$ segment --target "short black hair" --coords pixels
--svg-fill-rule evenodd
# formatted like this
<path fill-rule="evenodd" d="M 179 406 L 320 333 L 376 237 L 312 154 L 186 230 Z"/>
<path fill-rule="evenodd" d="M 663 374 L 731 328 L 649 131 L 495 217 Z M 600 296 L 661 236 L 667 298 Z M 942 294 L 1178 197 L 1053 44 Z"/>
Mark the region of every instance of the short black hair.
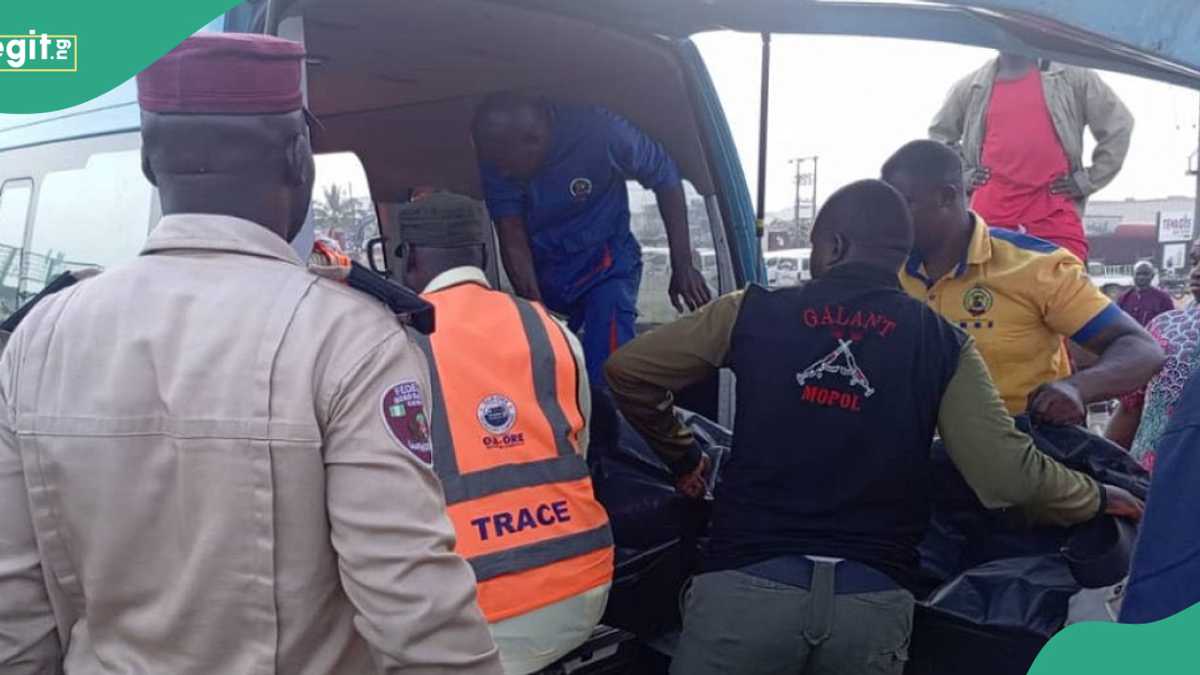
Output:
<path fill-rule="evenodd" d="M 488 123 L 494 116 L 512 114 L 527 109 L 543 112 L 547 110 L 547 102 L 540 98 L 512 91 L 502 91 L 489 94 L 475 109 L 471 124 L 471 131 L 474 139 L 479 142 Z"/>
<path fill-rule="evenodd" d="M 894 188 L 880 180 L 868 179 L 855 182 L 841 188 L 828 198 L 818 214 L 814 226 L 814 231 L 828 228 L 831 233 L 840 233 L 860 248 L 869 251 L 888 262 L 903 261 L 908 255 L 914 241 L 914 228 L 912 218 L 904 198 Z"/>
<path fill-rule="evenodd" d="M 945 144 L 937 141 L 922 139 L 907 143 L 894 153 L 884 164 L 880 173 L 885 179 L 902 172 L 913 178 L 932 184 L 963 186 L 963 163 L 957 151 Z"/>

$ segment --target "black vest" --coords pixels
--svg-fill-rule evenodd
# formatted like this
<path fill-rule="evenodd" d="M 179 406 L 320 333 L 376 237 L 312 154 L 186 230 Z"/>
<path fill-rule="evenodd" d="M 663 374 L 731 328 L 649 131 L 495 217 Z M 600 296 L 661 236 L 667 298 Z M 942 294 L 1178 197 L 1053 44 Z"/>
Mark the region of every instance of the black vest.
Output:
<path fill-rule="evenodd" d="M 896 275 L 865 265 L 845 265 L 803 287 L 770 291 L 754 286 L 747 291 L 731 337 L 730 364 L 737 377 L 736 424 L 732 451 L 717 491 L 705 568 L 710 571 L 736 568 L 781 555 L 803 554 L 844 558 L 875 567 L 904 584 L 918 563 L 916 549 L 928 526 L 930 514 L 930 449 L 941 398 L 957 366 L 964 335 L 900 289 Z"/>

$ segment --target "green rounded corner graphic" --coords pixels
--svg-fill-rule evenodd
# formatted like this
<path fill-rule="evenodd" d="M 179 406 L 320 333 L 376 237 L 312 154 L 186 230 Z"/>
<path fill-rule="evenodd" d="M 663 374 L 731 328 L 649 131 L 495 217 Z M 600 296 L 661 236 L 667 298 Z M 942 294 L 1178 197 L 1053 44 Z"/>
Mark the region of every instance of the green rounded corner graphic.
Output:
<path fill-rule="evenodd" d="M 237 4 L 239 0 L 122 0 L 118 2 L 98 2 L 94 0 L 56 0 L 52 2 L 10 4 L 0 18 L 0 113 L 40 113 L 71 107 L 101 95 L 124 82 L 198 29 Z"/>
<path fill-rule="evenodd" d="M 1127 675 L 1144 673 L 1148 675 L 1189 675 L 1200 672 L 1200 658 L 1195 650 L 1196 639 L 1200 632 L 1200 605 L 1196 605 L 1172 617 L 1150 624 L 1136 625 L 1090 622 L 1073 625 L 1055 636 L 1038 655 L 1027 675 Z"/>

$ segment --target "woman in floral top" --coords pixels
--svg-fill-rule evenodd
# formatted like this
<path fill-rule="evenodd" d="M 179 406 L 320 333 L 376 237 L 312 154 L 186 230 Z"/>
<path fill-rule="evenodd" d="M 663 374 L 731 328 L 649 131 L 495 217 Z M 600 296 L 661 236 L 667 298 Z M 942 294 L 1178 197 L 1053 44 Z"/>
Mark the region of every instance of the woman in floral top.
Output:
<path fill-rule="evenodd" d="M 1175 310 L 1161 315 L 1153 320 L 1148 327 L 1149 332 L 1160 343 L 1167 357 L 1161 372 L 1148 383 L 1142 409 L 1141 421 L 1130 449 L 1131 455 L 1149 470 L 1153 470 L 1157 442 L 1167 426 L 1184 386 L 1200 364 L 1200 309 L 1193 307 L 1185 310 Z"/>

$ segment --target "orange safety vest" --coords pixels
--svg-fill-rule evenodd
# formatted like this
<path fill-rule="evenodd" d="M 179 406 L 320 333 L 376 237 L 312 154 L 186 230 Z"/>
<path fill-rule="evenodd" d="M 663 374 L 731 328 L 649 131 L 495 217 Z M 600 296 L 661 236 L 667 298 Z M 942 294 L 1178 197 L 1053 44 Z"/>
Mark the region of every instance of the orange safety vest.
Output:
<path fill-rule="evenodd" d="M 470 563 L 477 577 L 479 605 L 490 623 L 518 616 L 611 582 L 613 574 L 613 540 L 606 512 L 595 498 L 591 478 L 578 444 L 584 422 L 577 396 L 579 372 L 563 330 L 540 306 L 469 281 L 424 295 L 435 306 L 438 329 L 429 338 L 419 337 L 431 364 L 433 467 L 443 485 L 450 517 L 457 534 L 456 551 Z"/>

